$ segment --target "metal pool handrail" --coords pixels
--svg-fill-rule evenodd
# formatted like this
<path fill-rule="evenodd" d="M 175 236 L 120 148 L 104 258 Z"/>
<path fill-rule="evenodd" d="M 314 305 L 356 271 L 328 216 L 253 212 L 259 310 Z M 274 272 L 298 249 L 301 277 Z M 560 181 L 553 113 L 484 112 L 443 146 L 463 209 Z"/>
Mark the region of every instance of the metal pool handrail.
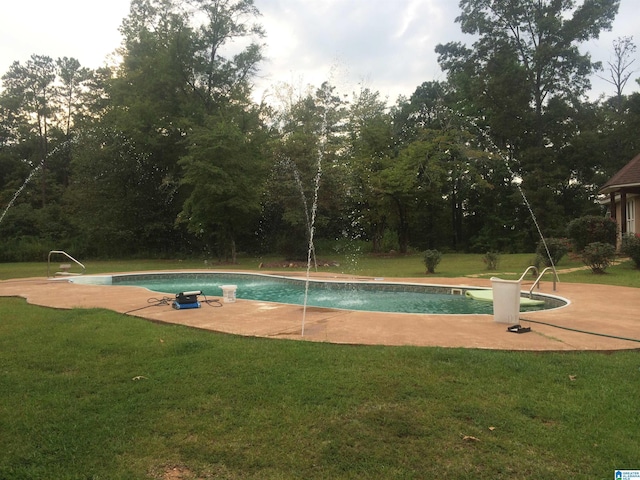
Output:
<path fill-rule="evenodd" d="M 546 267 L 540 274 L 534 282 L 531 287 L 529 291 L 529 297 L 531 298 L 533 294 L 533 290 L 537 284 L 539 289 L 539 283 L 542 278 L 547 271 L 551 270 L 554 272 L 553 283 L 553 291 L 556 291 L 556 287 L 557 281 L 558 278 L 554 268 L 550 267 Z"/>
<path fill-rule="evenodd" d="M 532 265 L 532 266 L 527 267 L 527 268 L 523 273 L 518 281 L 518 282 L 522 282 L 522 281 L 528 272 L 533 269 L 536 273 L 536 275 L 538 271 L 536 267 Z"/>
<path fill-rule="evenodd" d="M 47 277 L 50 277 L 50 266 L 51 258 L 52 254 L 59 254 L 63 255 L 80 266 L 83 270 L 81 273 L 82 275 L 86 271 L 86 267 L 80 262 L 74 258 L 70 255 L 63 251 L 60 251 L 53 250 L 48 253 L 47 269 Z"/>

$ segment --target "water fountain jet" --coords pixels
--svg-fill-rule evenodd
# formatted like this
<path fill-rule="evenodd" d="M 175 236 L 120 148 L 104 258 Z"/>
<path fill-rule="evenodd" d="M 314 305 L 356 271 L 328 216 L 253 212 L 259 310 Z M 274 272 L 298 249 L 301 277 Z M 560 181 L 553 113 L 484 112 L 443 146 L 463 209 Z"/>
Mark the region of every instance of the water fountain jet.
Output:
<path fill-rule="evenodd" d="M 74 140 L 72 139 L 64 142 L 59 145 L 46 155 L 41 160 L 31 171 L 23 183 L 14 194 L 10 200 L 0 216 L 0 226 L 7 213 L 14 204 L 17 199 L 32 179 L 37 173 L 43 169 L 46 162 L 50 157 L 57 153 L 60 149 L 69 145 Z"/>
<path fill-rule="evenodd" d="M 315 254 L 314 240 L 315 226 L 315 222 L 317 214 L 320 183 L 322 175 L 322 164 L 325 153 L 327 140 L 327 108 L 323 109 L 321 128 L 318 146 L 317 159 L 317 168 L 316 175 L 314 179 L 314 191 L 309 228 L 309 238 L 307 262 L 306 276 L 303 309 L 303 313 L 301 331 L 301 336 L 304 336 L 305 323 L 306 319 L 307 304 L 309 288 L 312 254 Z"/>
<path fill-rule="evenodd" d="M 307 231 L 311 232 L 312 220 L 310 216 L 307 199 L 302 182 L 299 170 L 295 164 L 291 159 L 287 158 L 280 161 L 280 164 L 291 171 L 293 175 L 296 185 L 298 188 L 301 197 L 301 201 L 304 209 Z M 313 262 L 317 272 L 317 261 L 314 247 L 313 252 Z"/>
<path fill-rule="evenodd" d="M 487 142 L 493 151 L 501 158 L 511 177 L 512 181 L 515 185 L 533 221 L 539 236 L 542 242 L 556 280 L 559 281 L 557 270 L 545 238 L 543 234 L 532 207 L 522 188 L 521 183 L 515 180 L 518 176 L 514 172 L 509 163 L 509 159 L 502 153 L 502 151 L 491 138 L 486 130 L 480 128 L 474 120 L 467 117 L 463 117 L 478 131 Z M 462 113 L 457 115 L 462 117 Z"/>
<path fill-rule="evenodd" d="M 30 173 L 26 178 L 22 185 L 18 188 L 0 216 L 0 226 L 2 222 L 10 208 L 11 208 L 17 199 L 28 184 L 38 171 L 40 171 L 43 166 L 45 162 L 44 158 Z"/>

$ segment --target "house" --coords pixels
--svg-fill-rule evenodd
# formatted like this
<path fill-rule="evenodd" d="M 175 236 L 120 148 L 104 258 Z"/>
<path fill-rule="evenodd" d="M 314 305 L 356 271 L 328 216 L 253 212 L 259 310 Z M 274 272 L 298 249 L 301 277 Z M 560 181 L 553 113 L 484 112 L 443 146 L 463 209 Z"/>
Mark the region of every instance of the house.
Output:
<path fill-rule="evenodd" d="M 605 203 L 609 203 L 611 218 L 615 220 L 618 226 L 619 232 L 623 235 L 627 233 L 640 233 L 640 219 L 638 213 L 640 213 L 640 154 L 635 157 L 613 176 L 609 179 L 599 191 L 600 194 L 610 195 L 608 199 Z"/>

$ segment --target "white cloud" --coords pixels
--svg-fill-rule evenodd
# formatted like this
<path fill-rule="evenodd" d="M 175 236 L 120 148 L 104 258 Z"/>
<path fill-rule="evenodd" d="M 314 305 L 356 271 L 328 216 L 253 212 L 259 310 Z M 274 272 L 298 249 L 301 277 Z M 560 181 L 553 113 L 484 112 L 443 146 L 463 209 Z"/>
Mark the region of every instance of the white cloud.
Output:
<path fill-rule="evenodd" d="M 123 18 L 128 14 L 129 4 L 128 0 L 112 0 L 108 2 L 99 2 L 83 0 L 59 0 L 55 2 L 44 0 L 22 0 L 3 4 L 0 20 L 0 75 L 6 73 L 10 65 L 15 61 L 26 62 L 32 54 L 45 55 L 55 58 L 66 56 L 78 59 L 83 66 L 94 68 L 102 66 L 105 62 L 106 57 L 120 45 L 119 27 Z"/>
<path fill-rule="evenodd" d="M 418 85 L 429 80 L 444 80 L 434 49 L 437 44 L 457 40 L 471 45 L 471 39 L 460 32 L 460 26 L 453 21 L 460 11 L 456 0 L 253 0 L 263 16 L 257 20 L 266 30 L 266 60 L 261 66 L 260 77 L 256 82 L 256 99 L 280 81 L 300 86 L 308 83 L 316 87 L 328 79 L 342 94 L 357 91 L 361 83 L 394 102 L 398 95 L 410 96 Z M 86 67 L 96 68 L 104 64 L 107 56 L 120 45 L 119 25 L 129 12 L 129 0 L 111 0 L 104 2 L 89 0 L 18 0 L 5 2 L 0 19 L 0 75 L 5 74 L 13 61 L 26 62 L 32 54 L 75 57 Z M 611 57 L 613 39 L 625 35 L 634 35 L 637 0 L 623 0 L 612 32 L 603 32 L 598 40 L 587 44 L 594 60 L 606 61 Z M 602 80 L 593 78 L 594 90 L 611 93 L 612 87 Z M 626 91 L 639 90 L 635 79 L 640 73 L 633 76 Z"/>
<path fill-rule="evenodd" d="M 400 1 L 366 0 L 336 0 L 325 2 L 313 2 L 257 0 L 256 4 L 263 14 L 262 22 L 268 32 L 266 56 L 269 60 L 261 70 L 268 76 L 257 84 L 258 91 L 270 88 L 272 84 L 282 81 L 287 82 L 292 76 L 317 86 L 327 79 L 345 93 L 357 90 L 361 83 L 393 101 L 401 94 L 408 96 L 424 81 L 442 77 L 434 51 L 436 44 L 462 36 L 453 21 L 458 9 L 445 0 L 404 0 Z M 288 25 L 288 28 L 270 28 L 277 24 Z"/>

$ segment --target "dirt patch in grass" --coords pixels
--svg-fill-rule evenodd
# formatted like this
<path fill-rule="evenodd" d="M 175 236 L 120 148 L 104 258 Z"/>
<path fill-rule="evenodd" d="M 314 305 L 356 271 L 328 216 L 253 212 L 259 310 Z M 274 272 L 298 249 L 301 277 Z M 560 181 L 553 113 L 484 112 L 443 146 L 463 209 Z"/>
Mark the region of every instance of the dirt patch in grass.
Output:
<path fill-rule="evenodd" d="M 158 467 L 157 471 L 152 473 L 153 477 L 162 480 L 202 480 L 202 477 L 197 477 L 193 471 L 188 468 L 184 466 L 176 465 L 166 465 L 164 466 Z"/>

